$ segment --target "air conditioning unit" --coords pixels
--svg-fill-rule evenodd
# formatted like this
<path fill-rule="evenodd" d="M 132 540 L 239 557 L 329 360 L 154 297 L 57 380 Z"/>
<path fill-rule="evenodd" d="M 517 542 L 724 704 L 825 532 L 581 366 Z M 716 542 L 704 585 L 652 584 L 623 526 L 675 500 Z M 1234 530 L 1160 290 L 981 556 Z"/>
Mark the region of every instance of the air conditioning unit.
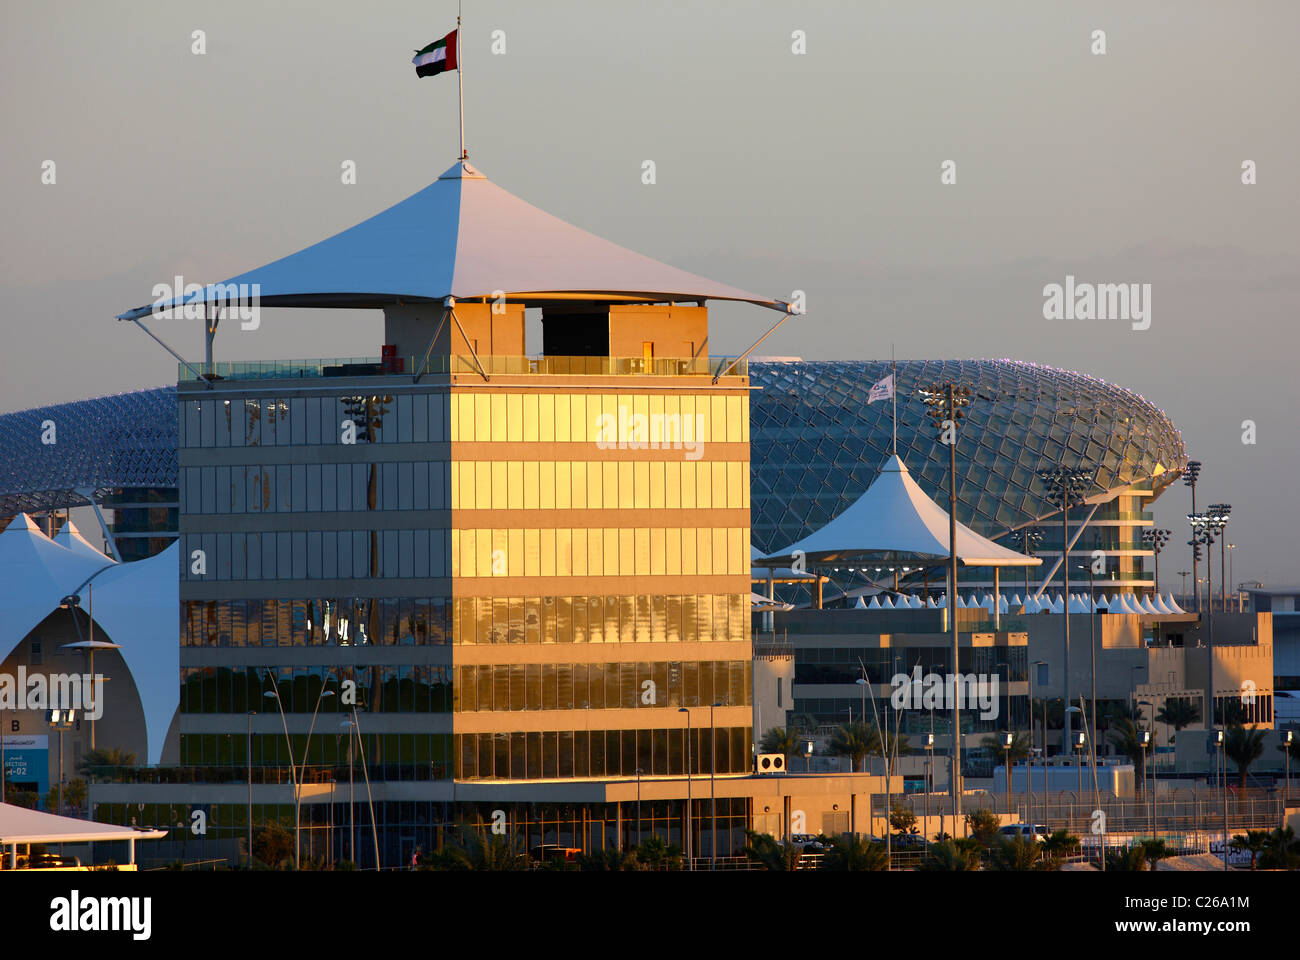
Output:
<path fill-rule="evenodd" d="M 782 754 L 758 754 L 756 760 L 756 774 L 774 774 L 786 772 L 786 757 Z"/>

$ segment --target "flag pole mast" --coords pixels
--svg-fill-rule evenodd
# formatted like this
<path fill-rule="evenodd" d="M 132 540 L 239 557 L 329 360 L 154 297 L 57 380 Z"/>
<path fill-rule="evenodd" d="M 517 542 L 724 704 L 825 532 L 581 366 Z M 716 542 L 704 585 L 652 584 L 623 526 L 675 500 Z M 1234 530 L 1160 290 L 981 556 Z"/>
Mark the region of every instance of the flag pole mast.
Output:
<path fill-rule="evenodd" d="M 893 454 L 897 457 L 897 397 L 898 387 L 896 373 L 896 362 L 894 358 L 894 346 L 891 342 L 891 381 L 893 432 Z"/>
<path fill-rule="evenodd" d="M 458 12 L 456 38 L 456 48 L 459 100 L 460 142 L 460 161 L 467 160 L 467 153 L 465 147 L 464 120 L 463 87 L 463 47 L 461 33 L 461 11 L 460 4 L 458 1 Z"/>

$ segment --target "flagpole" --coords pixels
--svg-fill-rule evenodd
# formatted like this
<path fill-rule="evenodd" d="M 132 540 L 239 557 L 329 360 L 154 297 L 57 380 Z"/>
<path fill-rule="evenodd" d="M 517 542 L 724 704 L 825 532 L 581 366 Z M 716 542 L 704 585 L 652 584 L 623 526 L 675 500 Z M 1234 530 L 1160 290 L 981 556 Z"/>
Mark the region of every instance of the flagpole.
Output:
<path fill-rule="evenodd" d="M 458 12 L 456 38 L 456 47 L 459 100 L 460 144 L 460 161 L 467 160 L 467 153 L 465 147 L 464 118 L 463 89 L 463 46 L 461 32 L 461 14 L 460 5 L 458 2 Z"/>
<path fill-rule="evenodd" d="M 897 457 L 897 397 L 898 387 L 896 373 L 896 362 L 894 358 L 894 346 L 891 342 L 891 364 L 893 419 L 893 454 Z"/>

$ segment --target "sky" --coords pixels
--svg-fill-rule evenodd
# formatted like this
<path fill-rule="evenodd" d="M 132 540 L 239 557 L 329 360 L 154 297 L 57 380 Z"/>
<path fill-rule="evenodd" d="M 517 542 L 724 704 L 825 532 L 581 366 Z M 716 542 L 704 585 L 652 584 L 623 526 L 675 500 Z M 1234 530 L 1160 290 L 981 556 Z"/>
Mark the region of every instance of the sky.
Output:
<path fill-rule="evenodd" d="M 465 1 L 461 51 L 469 160 L 503 187 L 561 218 L 625 246 L 719 281 L 784 299 L 804 290 L 808 312 L 774 332 L 758 354 L 833 359 L 1009 357 L 1081 371 L 1136 390 L 1168 413 L 1203 466 L 1199 502 L 1231 502 L 1235 580 L 1300 584 L 1293 491 L 1300 468 L 1296 407 L 1300 113 L 1300 6 L 1292 2 L 888 2 L 538 3 Z M 150 301 L 156 282 L 215 282 L 329 236 L 416 192 L 454 162 L 458 149 L 456 74 L 416 79 L 412 53 L 456 26 L 453 0 L 348 2 L 4 2 L 0 10 L 0 412 L 175 382 L 173 359 L 115 314 Z M 374 355 L 383 330 L 380 312 L 266 310 L 259 331 L 222 330 L 217 360 Z M 1077 283 L 1150 285 L 1150 327 L 1129 319 L 1045 319 L 1044 286 Z M 712 353 L 739 353 L 768 328 L 770 312 L 727 303 L 713 307 Z M 1156 501 L 1156 522 L 1175 531 L 1161 574 L 1186 568 L 1188 493 L 1180 484 Z M 188 359 L 203 356 L 199 322 L 157 321 L 153 329 Z M 356 183 L 342 183 L 344 162 L 355 163 Z M 644 161 L 655 162 L 655 183 L 643 183 Z"/>

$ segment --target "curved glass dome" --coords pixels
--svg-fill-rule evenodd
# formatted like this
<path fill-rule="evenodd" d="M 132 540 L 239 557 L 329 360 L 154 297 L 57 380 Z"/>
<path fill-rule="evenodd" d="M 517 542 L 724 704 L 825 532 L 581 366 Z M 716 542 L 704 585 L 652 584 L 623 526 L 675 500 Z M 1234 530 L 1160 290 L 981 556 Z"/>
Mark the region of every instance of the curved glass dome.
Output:
<path fill-rule="evenodd" d="M 1188 459 L 1181 436 L 1165 413 L 1132 391 L 1083 374 L 1015 360 L 903 361 L 897 364 L 898 452 L 923 491 L 946 509 L 949 455 L 929 417 L 918 389 L 950 380 L 971 390 L 972 402 L 959 426 L 957 449 L 957 519 L 990 538 L 1058 512 L 1046 499 L 1036 469 L 1058 466 L 1095 468 L 1098 482 L 1107 490 L 1149 481 L 1155 494 L 1179 476 Z M 870 387 L 891 372 L 891 362 L 751 361 L 749 369 L 754 392 L 751 397 L 751 519 L 753 544 L 760 550 L 778 549 L 806 536 L 843 511 L 866 490 L 891 448 L 891 401 L 867 404 Z"/>

